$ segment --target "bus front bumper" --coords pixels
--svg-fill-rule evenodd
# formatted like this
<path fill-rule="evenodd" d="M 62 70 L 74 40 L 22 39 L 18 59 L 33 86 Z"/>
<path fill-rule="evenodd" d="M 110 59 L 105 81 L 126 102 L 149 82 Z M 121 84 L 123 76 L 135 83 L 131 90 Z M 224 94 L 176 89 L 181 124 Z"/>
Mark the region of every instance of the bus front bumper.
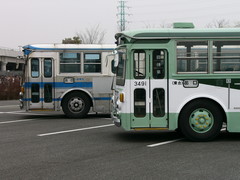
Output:
<path fill-rule="evenodd" d="M 121 121 L 117 116 L 112 113 L 111 114 L 111 118 L 113 122 L 115 125 L 115 126 L 120 127 L 121 125 Z"/>
<path fill-rule="evenodd" d="M 20 98 L 19 101 L 19 105 L 20 109 L 23 109 L 24 108 L 24 104 L 22 99 L 23 97 L 23 93 L 21 91 L 19 94 Z"/>

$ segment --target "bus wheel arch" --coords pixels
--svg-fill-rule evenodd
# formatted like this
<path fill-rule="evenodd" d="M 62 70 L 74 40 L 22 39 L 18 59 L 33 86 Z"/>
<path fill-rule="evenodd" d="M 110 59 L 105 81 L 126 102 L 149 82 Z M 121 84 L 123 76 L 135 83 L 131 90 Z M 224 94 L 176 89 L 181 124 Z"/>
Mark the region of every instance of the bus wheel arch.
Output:
<path fill-rule="evenodd" d="M 84 91 L 78 90 L 74 90 L 67 92 L 63 97 L 61 103 L 61 104 L 63 111 L 67 117 L 72 118 L 85 118 L 88 113 L 90 109 L 93 105 L 92 99 L 90 95 Z"/>
<path fill-rule="evenodd" d="M 224 110 L 221 105 L 217 102 L 211 99 L 205 98 L 198 98 L 188 102 L 181 110 L 178 119 L 178 128 L 184 136 L 193 141 L 206 141 L 214 139 L 220 132 L 223 122 L 226 122 L 226 114 Z"/>

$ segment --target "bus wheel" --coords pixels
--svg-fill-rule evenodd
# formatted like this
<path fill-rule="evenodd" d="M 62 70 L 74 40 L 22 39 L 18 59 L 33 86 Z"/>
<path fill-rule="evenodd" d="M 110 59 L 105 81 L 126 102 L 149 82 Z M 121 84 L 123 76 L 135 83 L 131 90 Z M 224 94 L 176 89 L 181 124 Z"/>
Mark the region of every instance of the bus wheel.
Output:
<path fill-rule="evenodd" d="M 213 139 L 219 134 L 222 127 L 223 119 L 223 117 L 221 111 L 215 103 L 210 101 L 202 100 L 196 100 L 191 103 L 186 105 L 182 111 L 180 115 L 179 121 L 179 125 L 180 129 L 184 136 L 193 141 L 208 141 Z"/>
<path fill-rule="evenodd" d="M 85 117 L 88 113 L 90 109 L 90 105 L 89 98 L 83 93 L 78 92 L 74 92 L 69 94 L 63 99 L 62 106 L 63 111 L 67 117 L 72 118 L 81 118 Z"/>

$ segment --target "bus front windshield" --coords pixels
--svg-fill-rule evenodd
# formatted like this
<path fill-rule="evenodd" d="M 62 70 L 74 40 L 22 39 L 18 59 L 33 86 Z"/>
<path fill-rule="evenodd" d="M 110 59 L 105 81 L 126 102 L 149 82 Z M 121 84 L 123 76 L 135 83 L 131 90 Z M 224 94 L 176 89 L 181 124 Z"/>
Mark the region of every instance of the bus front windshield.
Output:
<path fill-rule="evenodd" d="M 119 50 L 118 51 L 118 56 L 117 61 L 115 65 L 117 65 L 116 78 L 116 84 L 119 85 L 123 86 L 125 82 L 125 71 L 126 55 L 126 51 L 125 49 L 121 49 Z"/>

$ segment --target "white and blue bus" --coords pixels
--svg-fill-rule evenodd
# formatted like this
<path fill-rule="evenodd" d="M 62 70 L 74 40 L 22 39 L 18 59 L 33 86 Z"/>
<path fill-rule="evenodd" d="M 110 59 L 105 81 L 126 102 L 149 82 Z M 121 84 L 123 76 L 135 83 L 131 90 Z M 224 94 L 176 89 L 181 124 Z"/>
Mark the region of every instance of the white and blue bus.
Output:
<path fill-rule="evenodd" d="M 81 118 L 87 115 L 91 107 L 93 112 L 110 113 L 110 102 L 112 94 L 111 87 L 114 75 L 113 57 L 111 55 L 116 45 L 110 45 L 62 44 L 35 44 L 24 46 L 23 48 L 25 59 L 25 69 L 23 87 L 20 94 L 21 95 L 20 106 L 28 111 L 59 111 L 62 109 L 67 116 L 71 118 Z"/>

